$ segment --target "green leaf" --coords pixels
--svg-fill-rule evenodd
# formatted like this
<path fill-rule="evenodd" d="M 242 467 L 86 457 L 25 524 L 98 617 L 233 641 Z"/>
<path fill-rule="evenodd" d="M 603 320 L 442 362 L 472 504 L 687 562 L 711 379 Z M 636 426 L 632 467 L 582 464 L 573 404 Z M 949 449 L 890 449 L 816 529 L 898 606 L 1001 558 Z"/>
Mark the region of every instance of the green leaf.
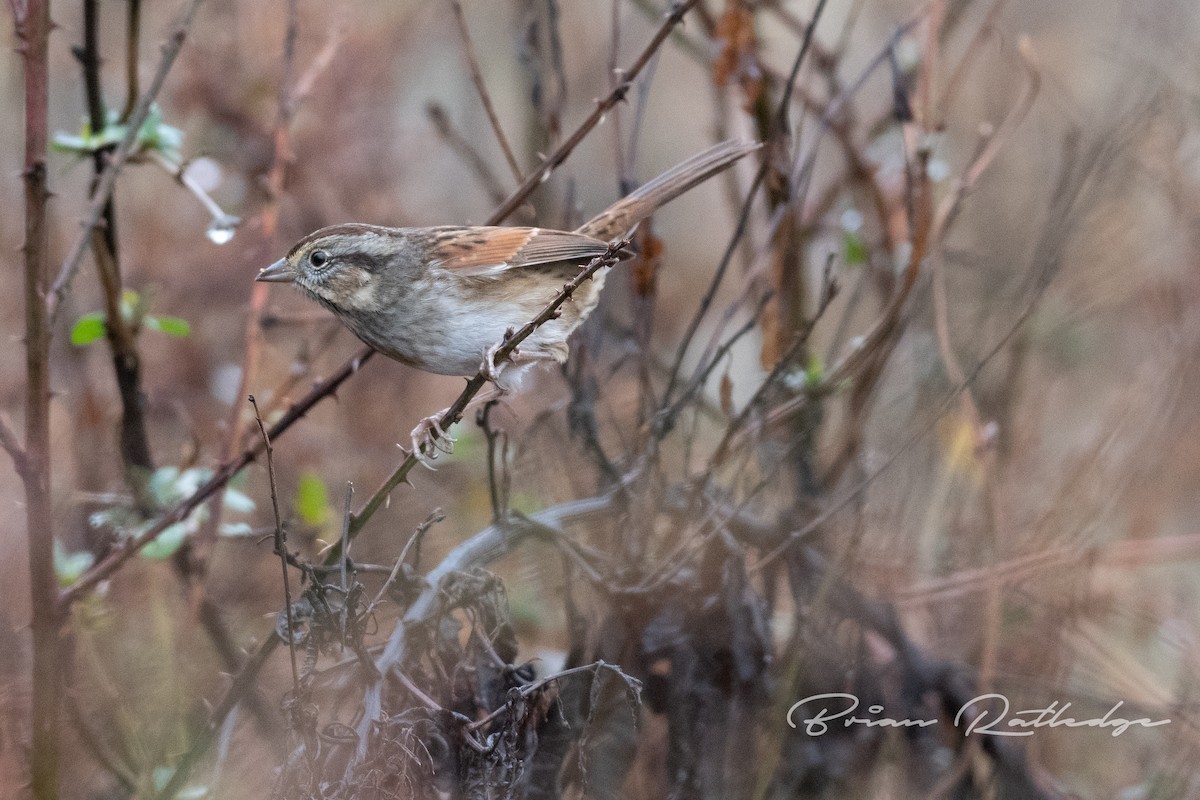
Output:
<path fill-rule="evenodd" d="M 144 321 L 146 327 L 169 335 L 182 338 L 188 336 L 190 332 L 190 325 L 187 321 L 177 317 L 163 316 L 147 316 Z"/>
<path fill-rule="evenodd" d="M 866 263 L 868 256 L 868 251 L 866 243 L 858 231 L 843 231 L 843 256 L 846 266 L 859 265 Z"/>
<path fill-rule="evenodd" d="M 152 560 L 161 560 L 172 556 L 184 542 L 188 532 L 188 526 L 184 521 L 168 527 L 156 538 L 139 551 L 140 555 L 144 558 Z"/>
<path fill-rule="evenodd" d="M 58 540 L 54 540 L 53 545 L 53 558 L 55 574 L 60 587 L 67 587 L 73 584 L 94 562 L 94 557 L 92 553 L 86 551 L 67 553 Z"/>
<path fill-rule="evenodd" d="M 84 346 L 103 338 L 106 334 L 105 316 L 103 312 L 91 312 L 81 317 L 72 328 L 70 335 L 70 342 L 77 346 Z"/>
<path fill-rule="evenodd" d="M 822 360 L 819 355 L 814 352 L 810 353 L 807 366 L 805 370 L 805 385 L 811 389 L 819 388 L 823 381 L 824 377 L 824 365 Z"/>
<path fill-rule="evenodd" d="M 127 126 L 121 123 L 117 111 L 113 110 L 108 114 L 105 126 L 98 133 L 92 130 L 89 122 L 85 119 L 78 134 L 56 132 L 52 138 L 51 145 L 54 150 L 83 156 L 92 154 L 100 150 L 118 145 L 126 136 Z M 181 160 L 183 134 L 181 130 L 164 123 L 161 110 L 157 105 L 153 105 L 138 132 L 134 155 L 140 150 L 155 150 L 169 159 L 177 162 Z"/>
<path fill-rule="evenodd" d="M 320 477 L 310 472 L 306 472 L 301 475 L 297 489 L 294 504 L 295 509 L 299 516 L 308 524 L 314 526 L 321 526 L 329 516 L 328 490 Z"/>

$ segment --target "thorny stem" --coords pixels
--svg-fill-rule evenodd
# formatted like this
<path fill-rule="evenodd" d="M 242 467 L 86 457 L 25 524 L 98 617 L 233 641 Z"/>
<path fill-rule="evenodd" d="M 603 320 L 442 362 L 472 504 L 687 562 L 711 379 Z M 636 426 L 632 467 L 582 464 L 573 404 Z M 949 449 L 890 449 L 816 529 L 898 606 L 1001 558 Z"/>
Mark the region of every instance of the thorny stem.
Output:
<path fill-rule="evenodd" d="M 53 800 L 58 794 L 58 722 L 61 681 L 58 634 L 61 618 L 56 600 L 57 589 L 53 561 L 53 522 L 50 493 L 49 328 L 44 301 L 47 253 L 47 206 L 46 157 L 48 131 L 48 48 L 51 25 L 48 0 L 28 0 L 21 13 L 14 7 L 14 17 L 24 63 L 25 147 L 23 173 L 25 215 L 23 257 L 26 355 L 25 442 L 20 460 L 14 455 L 24 487 L 32 615 L 31 624 L 32 637 L 30 785 L 35 800 Z"/>

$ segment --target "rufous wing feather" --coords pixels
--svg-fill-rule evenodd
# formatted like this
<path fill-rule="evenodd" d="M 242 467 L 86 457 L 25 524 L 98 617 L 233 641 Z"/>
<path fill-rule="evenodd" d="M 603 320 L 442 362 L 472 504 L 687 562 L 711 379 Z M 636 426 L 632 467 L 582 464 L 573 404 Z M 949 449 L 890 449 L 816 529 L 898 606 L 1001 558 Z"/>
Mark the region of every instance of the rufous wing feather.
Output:
<path fill-rule="evenodd" d="M 585 263 L 607 251 L 608 243 L 583 234 L 526 227 L 436 227 L 430 266 L 463 275 L 476 276 L 495 275 L 507 270 L 543 264 L 562 262 Z"/>

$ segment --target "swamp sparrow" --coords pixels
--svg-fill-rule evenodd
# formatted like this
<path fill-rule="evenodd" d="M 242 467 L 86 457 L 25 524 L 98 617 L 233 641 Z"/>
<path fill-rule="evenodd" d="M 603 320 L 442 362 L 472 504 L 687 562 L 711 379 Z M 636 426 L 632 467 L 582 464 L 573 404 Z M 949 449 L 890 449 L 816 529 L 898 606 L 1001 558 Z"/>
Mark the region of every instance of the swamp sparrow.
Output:
<path fill-rule="evenodd" d="M 482 367 L 494 378 L 501 393 L 515 385 L 520 366 L 539 361 L 564 361 L 568 354 L 568 337 L 596 306 L 607 270 L 603 268 L 560 307 L 561 316 L 540 326 L 520 345 L 519 365 L 490 363 L 495 349 L 510 328 L 515 330 L 533 318 L 577 272 L 664 204 L 736 162 L 760 145 L 730 140 L 702 152 L 647 183 L 571 233 L 532 227 L 458 226 L 394 228 L 352 223 L 323 227 L 300 240 L 284 258 L 261 270 L 255 280 L 293 284 L 332 312 L 363 341 L 388 357 L 431 373 L 470 377 Z M 413 433 L 416 452 L 436 417 L 423 421 Z"/>

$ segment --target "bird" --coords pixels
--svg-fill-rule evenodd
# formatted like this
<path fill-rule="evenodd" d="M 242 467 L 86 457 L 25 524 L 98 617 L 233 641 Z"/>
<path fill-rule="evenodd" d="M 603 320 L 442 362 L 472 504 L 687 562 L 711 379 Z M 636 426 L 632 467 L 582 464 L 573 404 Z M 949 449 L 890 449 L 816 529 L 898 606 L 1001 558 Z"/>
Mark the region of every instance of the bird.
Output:
<path fill-rule="evenodd" d="M 291 284 L 328 310 L 365 343 L 389 358 L 430 373 L 455 376 L 474 376 L 482 367 L 501 395 L 517 387 L 526 368 L 538 363 L 565 361 L 569 353 L 568 338 L 596 306 L 609 268 L 602 268 L 561 306 L 559 316 L 541 325 L 525 339 L 513 361 L 497 366 L 492 357 L 506 334 L 530 321 L 588 262 L 605 255 L 657 209 L 760 148 L 758 143 L 731 139 L 704 150 L 636 189 L 573 231 L 521 226 L 478 226 L 388 227 L 355 222 L 326 226 L 303 237 L 283 257 L 258 272 L 255 281 Z M 441 413 L 425 418 L 412 432 L 413 449 L 419 455 L 438 439 L 450 440 L 438 426 Z"/>

